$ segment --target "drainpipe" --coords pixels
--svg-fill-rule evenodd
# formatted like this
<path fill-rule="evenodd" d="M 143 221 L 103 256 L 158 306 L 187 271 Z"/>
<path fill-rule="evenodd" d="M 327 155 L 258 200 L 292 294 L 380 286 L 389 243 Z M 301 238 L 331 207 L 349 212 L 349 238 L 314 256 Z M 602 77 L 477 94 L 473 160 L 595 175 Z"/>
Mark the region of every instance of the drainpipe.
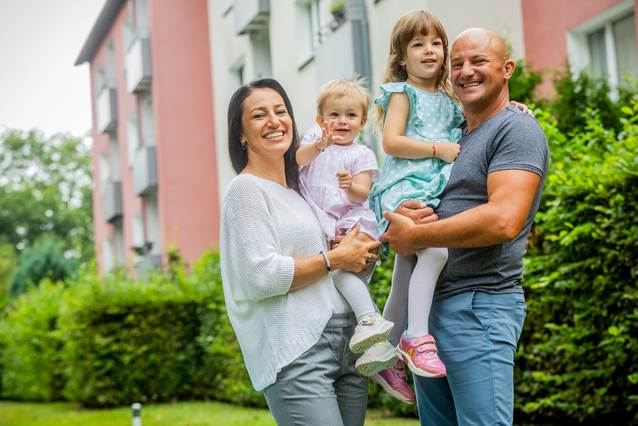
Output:
<path fill-rule="evenodd" d="M 346 19 L 349 20 L 352 26 L 353 45 L 355 48 L 353 54 L 355 72 L 365 79 L 365 85 L 372 95 L 373 94 L 370 49 L 368 24 L 365 0 L 346 0 Z M 377 141 L 371 130 L 371 126 L 367 126 L 364 136 L 367 145 L 377 153 Z"/>

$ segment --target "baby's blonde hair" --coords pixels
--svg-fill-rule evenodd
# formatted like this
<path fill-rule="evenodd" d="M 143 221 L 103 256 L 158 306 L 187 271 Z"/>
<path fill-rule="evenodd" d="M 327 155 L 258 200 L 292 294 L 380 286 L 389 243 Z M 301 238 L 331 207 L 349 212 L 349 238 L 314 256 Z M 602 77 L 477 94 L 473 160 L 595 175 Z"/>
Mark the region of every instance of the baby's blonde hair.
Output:
<path fill-rule="evenodd" d="M 405 59 L 407 52 L 407 47 L 411 40 L 418 36 L 425 36 L 433 34 L 442 39 L 444 56 L 442 69 L 436 83 L 438 87 L 446 93 L 449 97 L 454 98 L 454 96 L 451 85 L 449 81 L 449 63 L 448 39 L 442 24 L 434 15 L 422 10 L 416 10 L 406 14 L 399 18 L 393 29 L 391 37 L 389 55 L 382 83 L 393 82 L 401 82 L 407 80 L 407 70 L 400 64 Z M 377 105 L 376 129 L 381 129 L 385 116 L 385 111 L 381 105 Z"/>
<path fill-rule="evenodd" d="M 339 79 L 331 80 L 322 86 L 317 102 L 317 115 L 323 115 L 323 109 L 327 100 L 331 98 L 348 97 L 361 106 L 363 118 L 367 118 L 370 99 L 368 92 L 364 86 L 364 78 L 357 78 L 352 80 Z"/>

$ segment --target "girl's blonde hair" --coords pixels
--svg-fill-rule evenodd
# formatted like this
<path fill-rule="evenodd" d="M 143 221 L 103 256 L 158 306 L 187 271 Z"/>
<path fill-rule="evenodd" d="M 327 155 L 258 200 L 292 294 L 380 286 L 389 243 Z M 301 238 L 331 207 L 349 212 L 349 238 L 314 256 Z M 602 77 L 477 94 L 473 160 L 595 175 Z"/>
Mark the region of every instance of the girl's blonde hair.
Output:
<path fill-rule="evenodd" d="M 366 119 L 368 115 L 368 108 L 370 101 L 368 92 L 364 86 L 365 80 L 356 76 L 352 80 L 338 79 L 329 81 L 321 88 L 319 96 L 317 100 L 317 115 L 323 115 L 324 111 L 323 111 L 326 101 L 331 98 L 348 97 L 354 102 L 360 105 L 362 110 L 363 118 Z"/>
<path fill-rule="evenodd" d="M 408 76 L 405 68 L 400 63 L 405 59 L 408 45 L 412 39 L 418 36 L 425 36 L 434 34 L 442 40 L 444 53 L 443 64 L 440 75 L 436 83 L 438 87 L 446 93 L 449 97 L 454 98 L 454 96 L 451 85 L 449 81 L 449 62 L 448 39 L 442 24 L 434 15 L 422 10 L 415 10 L 404 15 L 398 20 L 393 29 L 391 37 L 389 55 L 382 83 L 406 81 Z M 381 130 L 385 116 L 385 111 L 381 105 L 377 105 L 376 129 Z"/>

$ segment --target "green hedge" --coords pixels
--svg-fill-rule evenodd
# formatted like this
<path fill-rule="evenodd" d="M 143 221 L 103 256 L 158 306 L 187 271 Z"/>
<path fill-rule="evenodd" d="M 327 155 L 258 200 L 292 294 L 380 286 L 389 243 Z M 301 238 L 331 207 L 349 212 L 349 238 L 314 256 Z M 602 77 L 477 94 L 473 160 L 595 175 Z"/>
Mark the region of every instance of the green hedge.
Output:
<path fill-rule="evenodd" d="M 64 294 L 64 288 L 45 281 L 37 291 L 32 291 L 17 299 L 3 321 L 0 322 L 0 357 L 2 398 L 47 401 L 62 399 L 65 373 L 65 364 L 62 358 L 61 350 L 65 341 L 58 326 L 59 311 Z"/>
<path fill-rule="evenodd" d="M 148 282 L 133 281 L 119 274 L 99 281 L 95 271 L 85 271 L 75 280 L 67 283 L 66 287 L 47 284 L 20 297 L 0 324 L 0 339 L 2 374 L 2 398 L 49 401 L 64 398 L 91 407 L 126 405 L 134 401 L 146 402 L 185 399 L 214 399 L 252 405 L 264 405 L 262 396 L 252 390 L 245 371 L 237 343 L 224 310 L 218 255 L 210 254 L 193 266 L 193 273 L 189 276 L 179 269 L 151 277 Z"/>
<path fill-rule="evenodd" d="M 571 419 L 584 422 L 630 424 L 638 422 L 638 290 L 637 282 L 638 232 L 638 102 L 622 108 L 621 127 L 619 134 L 602 125 L 599 114 L 593 111 L 585 112 L 585 126 L 573 130 L 569 139 L 558 131 L 557 123 L 544 114 L 539 115 L 550 138 L 553 162 L 546 184 L 541 212 L 537 215 L 533 241 L 527 257 L 525 285 L 528 303 L 528 314 L 517 358 L 517 408 L 533 419 Z"/>

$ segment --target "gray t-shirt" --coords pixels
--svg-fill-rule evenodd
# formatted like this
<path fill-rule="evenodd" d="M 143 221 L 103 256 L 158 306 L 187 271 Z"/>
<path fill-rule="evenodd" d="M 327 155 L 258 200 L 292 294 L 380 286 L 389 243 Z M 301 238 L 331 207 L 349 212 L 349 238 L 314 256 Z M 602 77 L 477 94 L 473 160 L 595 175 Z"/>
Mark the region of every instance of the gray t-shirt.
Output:
<path fill-rule="evenodd" d="M 525 170 L 541 175 L 542 181 L 536 193 L 531 210 L 519 235 L 512 241 L 487 247 L 460 249 L 450 248 L 448 261 L 439 278 L 436 291 L 436 297 L 448 296 L 467 291 L 478 290 L 492 292 L 523 292 L 520 284 L 523 268 L 522 258 L 526 250 L 527 237 L 538 208 L 548 162 L 548 144 L 542 128 L 534 118 L 511 107 L 508 107 L 486 121 L 469 134 L 465 133 L 460 141 L 461 151 L 452 169 L 450 179 L 441 197 L 441 202 L 436 212 L 440 218 L 446 218 L 488 202 L 487 189 L 487 177 L 489 173 L 501 170 Z"/>

